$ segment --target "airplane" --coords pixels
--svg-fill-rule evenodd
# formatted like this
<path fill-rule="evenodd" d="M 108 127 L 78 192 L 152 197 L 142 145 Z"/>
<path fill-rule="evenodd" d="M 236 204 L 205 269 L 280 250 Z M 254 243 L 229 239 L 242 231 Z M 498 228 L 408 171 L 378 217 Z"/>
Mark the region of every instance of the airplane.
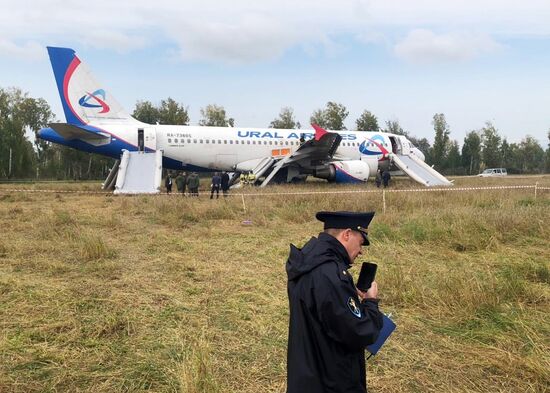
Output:
<path fill-rule="evenodd" d="M 67 123 L 53 123 L 38 132 L 38 137 L 50 142 L 67 146 L 79 150 L 120 159 L 122 151 L 162 152 L 162 166 L 170 170 L 202 172 L 227 171 L 236 173 L 253 172 L 262 186 L 272 182 L 291 182 L 302 181 L 311 176 L 336 183 L 351 183 L 366 182 L 369 177 L 375 176 L 378 169 L 386 170 L 406 155 L 426 171 L 425 156 L 405 136 L 381 132 L 353 131 L 330 131 L 313 124 L 313 130 L 260 128 L 190 126 L 174 125 L 154 125 L 141 122 L 132 117 L 94 77 L 89 67 L 77 57 L 73 48 L 47 47 Z"/>

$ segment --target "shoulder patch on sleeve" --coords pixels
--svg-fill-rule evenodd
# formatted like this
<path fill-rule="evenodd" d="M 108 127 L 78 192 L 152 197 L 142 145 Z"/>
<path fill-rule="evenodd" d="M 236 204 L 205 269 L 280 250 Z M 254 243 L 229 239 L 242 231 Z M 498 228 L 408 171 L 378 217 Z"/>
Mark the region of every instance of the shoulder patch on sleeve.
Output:
<path fill-rule="evenodd" d="M 361 311 L 353 297 L 349 297 L 348 301 L 347 303 L 348 307 L 352 313 L 352 314 L 358 318 L 361 318 Z"/>

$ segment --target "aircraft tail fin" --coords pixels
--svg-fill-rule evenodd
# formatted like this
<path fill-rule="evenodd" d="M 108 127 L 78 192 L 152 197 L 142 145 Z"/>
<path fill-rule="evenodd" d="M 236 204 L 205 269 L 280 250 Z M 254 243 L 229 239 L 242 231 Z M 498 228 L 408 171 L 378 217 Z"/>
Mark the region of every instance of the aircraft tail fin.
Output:
<path fill-rule="evenodd" d="M 110 93 L 99 84 L 92 74 L 90 68 L 77 57 L 74 50 L 68 48 L 48 47 L 48 52 L 62 103 L 67 123 L 78 125 L 115 123 L 124 122 L 138 122 L 126 112 Z"/>

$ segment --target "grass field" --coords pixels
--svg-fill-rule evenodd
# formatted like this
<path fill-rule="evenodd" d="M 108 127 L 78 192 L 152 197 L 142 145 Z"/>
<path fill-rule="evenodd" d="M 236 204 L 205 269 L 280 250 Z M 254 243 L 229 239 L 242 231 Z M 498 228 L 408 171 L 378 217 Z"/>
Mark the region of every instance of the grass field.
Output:
<path fill-rule="evenodd" d="M 362 259 L 378 262 L 378 277 L 382 310 L 392 312 L 398 328 L 380 354 L 368 362 L 368 381 L 371 392 L 548 392 L 550 380 L 550 191 L 529 189 L 398 193 L 385 193 L 386 213 L 382 213 L 382 193 L 283 195 L 289 191 L 373 190 L 372 185 L 337 187 L 319 183 L 297 186 L 273 186 L 261 191 L 272 195 L 227 198 L 218 200 L 185 198 L 177 195 L 119 197 L 106 194 L 37 193 L 5 191 L 13 188 L 99 191 L 99 183 L 40 183 L 19 185 L 0 184 L 0 392 L 107 392 L 130 391 L 182 392 L 285 392 L 288 310 L 284 267 L 290 243 L 301 246 L 322 227 L 313 217 L 317 210 L 374 210 L 378 212 L 371 226 L 371 245 Z M 535 185 L 550 187 L 550 177 L 509 177 L 505 179 L 456 178 L 456 186 Z M 396 182 L 395 188 L 414 186 L 406 180 Z M 245 194 L 260 191 L 246 188 Z"/>

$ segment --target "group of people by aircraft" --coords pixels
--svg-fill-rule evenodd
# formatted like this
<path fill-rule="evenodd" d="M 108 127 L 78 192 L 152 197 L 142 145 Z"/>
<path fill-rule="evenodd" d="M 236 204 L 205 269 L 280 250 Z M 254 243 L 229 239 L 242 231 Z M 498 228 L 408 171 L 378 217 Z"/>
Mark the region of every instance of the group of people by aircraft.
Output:
<path fill-rule="evenodd" d="M 239 182 L 240 180 L 241 185 L 245 185 L 249 184 L 250 185 L 254 185 L 256 181 L 256 177 L 254 173 L 251 171 L 247 171 L 249 172 L 242 172 L 239 177 Z"/>
<path fill-rule="evenodd" d="M 200 177 L 197 172 L 192 172 L 188 175 L 187 172 L 179 172 L 174 179 L 171 172 L 168 172 L 164 183 L 167 194 L 171 194 L 173 182 L 175 181 L 178 193 L 185 195 L 188 189 L 188 196 L 199 196 Z M 212 200 L 215 192 L 218 199 L 220 190 L 224 196 L 227 196 L 230 186 L 230 177 L 228 172 L 224 171 L 220 173 L 216 172 L 212 175 L 210 187 L 211 191 L 210 198 Z M 391 175 L 389 170 L 378 170 L 375 177 L 375 183 L 377 188 L 383 187 L 386 188 L 390 186 Z M 255 174 L 251 171 L 240 173 L 239 178 L 241 186 L 254 185 L 257 181 Z"/>
<path fill-rule="evenodd" d="M 188 196 L 198 197 L 199 195 L 200 178 L 197 172 L 192 172 L 188 174 L 185 172 L 179 172 L 176 177 L 175 181 L 178 193 L 186 196 L 186 190 L 188 190 Z M 228 173 L 224 171 L 221 173 L 215 172 L 211 180 L 211 190 L 210 199 L 212 199 L 215 192 L 218 199 L 220 189 L 225 197 L 228 195 L 230 177 Z M 171 193 L 174 180 L 171 173 L 169 171 L 164 182 L 167 194 Z"/>
<path fill-rule="evenodd" d="M 185 172 L 179 172 L 175 179 L 177 191 L 183 195 L 185 195 L 187 188 L 189 196 L 199 196 L 200 179 L 197 173 L 195 172 L 188 174 Z M 169 171 L 164 182 L 167 194 L 171 193 L 174 180 L 171 173 Z"/>

